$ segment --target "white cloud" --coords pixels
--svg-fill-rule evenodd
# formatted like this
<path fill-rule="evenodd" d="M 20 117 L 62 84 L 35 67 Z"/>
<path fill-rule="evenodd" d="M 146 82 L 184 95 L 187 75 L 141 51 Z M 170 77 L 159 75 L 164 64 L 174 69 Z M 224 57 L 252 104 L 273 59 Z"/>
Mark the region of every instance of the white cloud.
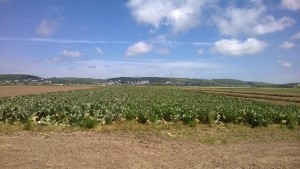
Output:
<path fill-rule="evenodd" d="M 165 35 L 159 35 L 154 38 L 149 40 L 150 43 L 152 44 L 156 44 L 165 46 L 172 47 L 181 42 L 169 40 L 167 36 Z"/>
<path fill-rule="evenodd" d="M 38 26 L 36 30 L 36 32 L 39 36 L 48 37 L 54 34 L 56 31 L 58 27 L 58 23 L 57 22 L 53 20 L 43 19 L 41 23 Z"/>
<path fill-rule="evenodd" d="M 48 59 L 50 60 L 48 61 L 53 62 L 58 62 L 62 61 L 63 58 L 61 57 L 53 57 Z"/>
<path fill-rule="evenodd" d="M 288 68 L 292 67 L 292 64 L 288 62 L 282 62 L 282 66 L 286 68 Z"/>
<path fill-rule="evenodd" d="M 250 2 L 250 6 L 242 8 L 238 8 L 233 6 L 231 6 L 222 10 L 216 15 L 212 17 L 219 30 L 220 33 L 224 35 L 236 36 L 240 34 L 255 35 L 260 35 L 284 30 L 286 28 L 296 23 L 296 21 L 289 17 L 283 17 L 277 20 L 274 16 L 267 14 L 267 9 L 260 0 L 255 0 Z"/>
<path fill-rule="evenodd" d="M 71 58 L 78 58 L 82 57 L 81 53 L 78 51 L 63 50 L 61 53 L 61 56 Z"/>
<path fill-rule="evenodd" d="M 213 45 L 209 42 L 192 42 L 193 45 L 198 46 L 208 46 Z"/>
<path fill-rule="evenodd" d="M 160 48 L 156 48 L 156 51 L 158 54 L 167 55 L 171 52 L 170 51 L 168 48 L 158 47 Z"/>
<path fill-rule="evenodd" d="M 267 43 L 263 41 L 260 41 L 254 38 L 249 38 L 243 42 L 240 41 L 235 39 L 223 39 L 216 42 L 214 44 L 213 50 L 214 50 L 222 54 L 227 55 L 237 56 L 244 55 L 249 55 L 258 53 L 262 51 L 267 47 Z"/>
<path fill-rule="evenodd" d="M 279 48 L 285 49 L 289 49 L 295 47 L 295 44 L 287 41 L 284 42 L 284 43 L 279 46 Z"/>
<path fill-rule="evenodd" d="M 280 65 L 285 68 L 289 68 L 293 66 L 292 65 L 291 63 L 286 61 L 282 59 L 283 57 L 282 56 L 278 56 L 278 60 L 277 60 Z"/>
<path fill-rule="evenodd" d="M 182 5 L 170 11 L 167 17 L 167 25 L 169 25 L 172 27 L 172 31 L 175 33 L 183 32 L 196 27 L 198 26 L 200 19 L 199 14 L 200 16 L 201 8 L 205 1 L 193 0 L 186 0 L 185 4 Z"/>
<path fill-rule="evenodd" d="M 211 74 L 220 70 L 222 66 L 216 63 L 203 61 L 199 60 L 189 61 L 185 60 L 175 61 L 170 61 L 156 60 L 150 59 L 152 60 L 138 60 L 140 61 L 132 60 L 121 61 L 97 60 L 86 60 L 76 61 L 78 69 L 71 71 L 65 71 L 64 74 L 71 74 L 83 77 L 99 77 L 104 78 L 126 76 L 130 77 L 145 76 L 155 76 L 160 77 L 164 76 L 173 77 L 197 77 L 207 75 L 208 71 Z M 91 73 L 89 66 L 92 65 L 96 67 Z"/>
<path fill-rule="evenodd" d="M 253 32 L 256 34 L 260 35 L 274 32 L 278 31 L 282 31 L 286 28 L 291 26 L 297 22 L 293 19 L 289 17 L 282 17 L 281 19 L 277 20 L 272 16 L 265 16 L 264 21 L 261 23 L 260 23 L 253 27 Z"/>
<path fill-rule="evenodd" d="M 198 49 L 197 52 L 200 56 L 201 55 L 205 52 L 201 49 Z"/>
<path fill-rule="evenodd" d="M 300 10 L 300 1 L 298 0 L 281 0 L 281 6 L 284 8 L 294 11 Z"/>
<path fill-rule="evenodd" d="M 130 8 L 132 15 L 138 23 L 143 23 L 148 24 L 158 29 L 161 25 L 166 26 L 170 26 L 173 33 L 180 33 L 188 30 L 194 28 L 200 24 L 200 18 L 202 7 L 209 1 L 205 0 L 180 0 L 182 1 L 176 0 L 130 0 L 128 3 L 128 7 Z"/>
<path fill-rule="evenodd" d="M 129 42 L 125 41 L 104 41 L 86 40 L 75 40 L 63 39 L 59 39 L 41 38 L 20 38 L 4 37 L 0 37 L 0 40 L 7 41 L 21 41 L 36 42 L 59 43 L 66 43 L 83 44 L 129 44 Z"/>
<path fill-rule="evenodd" d="M 153 50 L 153 46 L 150 44 L 148 44 L 142 41 L 140 41 L 131 46 L 129 46 L 126 52 L 126 56 L 135 56 L 147 53 Z"/>
<path fill-rule="evenodd" d="M 95 47 L 96 51 L 99 55 L 103 54 L 103 50 L 98 47 Z"/>
<path fill-rule="evenodd" d="M 81 58 L 82 58 L 82 56 L 81 52 L 77 51 L 68 50 L 64 50 L 60 52 L 59 55 L 51 58 L 50 57 L 48 61 L 50 61 L 52 63 L 57 63 L 69 60 L 69 59 L 73 59 L 77 60 Z"/>
<path fill-rule="evenodd" d="M 163 77 L 178 77 L 201 78 L 205 76 L 211 76 L 208 78 L 213 78 L 218 72 L 222 71 L 224 65 L 214 62 L 205 61 L 201 60 L 179 60 L 175 61 L 167 60 L 152 60 L 154 59 L 146 60 L 134 60 L 130 59 L 122 60 L 75 60 L 70 64 L 66 64 L 66 62 L 49 62 L 47 61 L 37 64 L 33 61 L 25 60 L 20 62 L 16 62 L 16 59 L 11 57 L 6 60 L 0 56 L 0 60 L 4 60 L 4 62 L 0 62 L 0 72 L 17 73 L 36 74 L 42 77 L 83 77 L 102 78 L 100 79 L 124 76 L 125 77 L 152 76 Z"/>
<path fill-rule="evenodd" d="M 300 39 L 300 32 L 298 32 L 294 34 L 291 39 L 296 40 L 296 39 Z"/>
<path fill-rule="evenodd" d="M 134 16 L 136 21 L 142 23 L 146 23 L 151 25 L 157 28 L 159 28 L 160 25 L 163 19 L 167 16 L 169 11 L 171 11 L 174 7 L 173 8 L 173 4 L 171 1 L 151 0 L 153 1 L 147 0 L 131 0 L 128 2 L 128 6 L 131 10 L 132 15 Z"/>

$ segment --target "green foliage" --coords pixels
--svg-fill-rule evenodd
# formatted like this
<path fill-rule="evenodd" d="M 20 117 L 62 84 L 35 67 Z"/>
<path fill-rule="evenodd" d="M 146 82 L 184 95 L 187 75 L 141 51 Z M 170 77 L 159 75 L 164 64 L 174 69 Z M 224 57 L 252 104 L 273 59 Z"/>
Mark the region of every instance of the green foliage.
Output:
<path fill-rule="evenodd" d="M 88 128 L 95 128 L 97 125 L 98 124 L 97 119 L 96 119 L 92 117 L 88 116 L 89 117 L 84 117 L 82 120 L 80 125 L 83 127 Z"/>
<path fill-rule="evenodd" d="M 31 130 L 33 126 L 32 120 L 28 120 L 24 123 L 23 128 L 25 130 Z"/>
<path fill-rule="evenodd" d="M 137 118 L 138 122 L 142 123 L 143 124 L 147 123 L 148 120 L 147 115 L 148 114 L 142 113 L 138 113 Z"/>
<path fill-rule="evenodd" d="M 208 123 L 211 128 L 213 126 L 215 122 L 214 123 L 215 117 L 216 115 L 214 111 L 212 111 L 208 113 Z"/>
<path fill-rule="evenodd" d="M 136 120 L 142 124 L 150 122 L 155 123 L 162 122 L 174 123 L 181 122 L 192 127 L 199 123 L 212 125 L 217 122 L 228 123 L 241 123 L 248 124 L 253 127 L 262 126 L 267 126 L 271 124 L 284 124 L 288 126 L 300 125 L 300 106 L 295 104 L 287 105 L 256 101 L 208 93 L 190 92 L 178 88 L 166 87 L 126 87 L 113 86 L 92 89 L 53 93 L 0 98 L 0 120 L 4 123 L 8 123 L 12 124 L 21 122 L 26 124 L 28 120 L 34 118 L 33 124 L 74 126 L 78 125 L 89 128 L 95 127 L 98 123 L 105 124 L 112 124 L 116 121 L 121 120 Z"/>
<path fill-rule="evenodd" d="M 195 114 L 187 112 L 187 113 L 182 114 L 181 120 L 183 123 L 184 124 L 189 125 L 191 127 L 195 127 L 196 125 L 196 121 Z"/>
<path fill-rule="evenodd" d="M 20 80 L 29 79 L 36 80 L 41 79 L 40 77 L 36 76 L 29 75 L 23 74 L 0 74 L 0 81 L 5 80 Z"/>
<path fill-rule="evenodd" d="M 293 127 L 294 129 L 294 127 L 297 123 L 297 113 L 289 113 L 288 115 L 287 113 L 286 119 L 286 123 L 288 126 L 288 127 L 292 129 Z"/>

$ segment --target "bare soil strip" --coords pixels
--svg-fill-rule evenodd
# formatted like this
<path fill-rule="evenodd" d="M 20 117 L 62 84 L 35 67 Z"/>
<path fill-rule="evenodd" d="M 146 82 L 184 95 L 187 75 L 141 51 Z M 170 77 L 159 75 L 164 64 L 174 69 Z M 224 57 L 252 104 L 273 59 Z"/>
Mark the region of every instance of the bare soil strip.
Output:
<path fill-rule="evenodd" d="M 210 93 L 223 94 L 221 95 L 233 96 L 247 98 L 261 99 L 268 100 L 281 101 L 285 102 L 289 102 L 300 103 L 300 98 L 289 97 L 275 96 L 262 95 L 252 94 L 244 93 L 246 94 L 240 93 L 242 94 L 237 93 L 221 92 L 217 91 L 211 92 L 213 91 L 209 91 Z"/>
<path fill-rule="evenodd" d="M 268 92 L 258 92 L 248 91 L 244 90 L 246 91 L 242 91 L 236 90 L 238 91 L 232 90 L 210 90 L 206 89 L 203 91 L 216 92 L 233 93 L 239 94 L 243 94 L 258 95 L 268 96 L 283 97 L 289 97 L 294 98 L 292 97 L 299 98 L 300 98 L 300 93 L 292 93 L 294 94 L 288 93 L 284 93 Z"/>
<path fill-rule="evenodd" d="M 192 92 L 199 92 L 210 93 L 219 94 L 223 95 L 236 97 L 247 98 L 256 100 L 260 100 L 273 101 L 284 103 L 295 103 L 299 104 L 300 102 L 300 98 L 298 95 L 282 94 L 259 93 L 247 92 L 226 91 L 216 90 L 193 90 L 187 89 L 187 91 Z"/>
<path fill-rule="evenodd" d="M 86 89 L 90 89 L 96 87 L 94 86 L 0 86 L 0 97 L 11 96 L 16 96 L 20 95 L 33 94 L 46 93 L 53 92 L 66 91 L 73 90 Z"/>
<path fill-rule="evenodd" d="M 0 165 L 2 169 L 8 169 L 12 168 L 16 169 L 49 168 L 173 168 L 273 168 L 285 168 L 296 169 L 300 168 L 300 141 L 256 142 L 251 142 L 230 144 L 208 145 L 190 141 L 169 139 L 155 136 L 151 134 L 143 133 L 117 132 L 109 133 L 104 132 L 99 133 L 85 131 L 87 132 L 80 132 L 62 133 L 58 132 L 42 133 L 20 132 L 8 135 L 4 134 L 0 134 Z"/>

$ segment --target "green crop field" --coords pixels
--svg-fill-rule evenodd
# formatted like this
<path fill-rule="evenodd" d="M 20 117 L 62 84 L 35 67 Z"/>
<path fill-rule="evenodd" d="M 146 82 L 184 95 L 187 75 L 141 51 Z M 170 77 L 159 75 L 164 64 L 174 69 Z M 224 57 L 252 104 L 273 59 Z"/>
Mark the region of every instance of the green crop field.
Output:
<path fill-rule="evenodd" d="M 42 94 L 34 94 L 22 96 L 6 97 L 0 98 L 0 119 L 2 124 L 26 123 L 31 122 L 35 124 L 46 125 L 53 125 L 76 126 L 92 127 L 97 124 L 111 124 L 118 121 L 127 121 L 136 120 L 141 123 L 155 123 L 166 122 L 175 124 L 180 123 L 186 124 L 190 126 L 194 126 L 200 123 L 206 124 L 223 123 L 246 124 L 252 127 L 261 126 L 267 126 L 273 124 L 279 124 L 291 126 L 300 124 L 300 104 L 280 104 L 229 96 L 216 93 L 202 92 L 187 90 L 183 88 L 169 87 L 125 87 L 112 86 L 110 87 L 102 87 L 90 89 Z"/>

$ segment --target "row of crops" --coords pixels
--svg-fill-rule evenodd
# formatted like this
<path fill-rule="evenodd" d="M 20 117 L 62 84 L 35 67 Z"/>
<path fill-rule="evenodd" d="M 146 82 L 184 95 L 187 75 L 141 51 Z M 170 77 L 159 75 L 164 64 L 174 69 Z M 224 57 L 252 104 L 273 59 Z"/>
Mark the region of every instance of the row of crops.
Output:
<path fill-rule="evenodd" d="M 38 124 L 71 125 L 81 125 L 88 121 L 95 121 L 101 124 L 110 124 L 119 121 L 136 119 L 141 123 L 157 123 L 163 121 L 174 123 L 182 123 L 192 125 L 199 123 L 239 123 L 248 124 L 253 127 L 260 126 L 267 126 L 275 123 L 289 125 L 300 125 L 300 105 L 280 105 L 273 103 L 262 102 L 207 93 L 188 92 L 179 88 L 161 87 L 102 87 L 93 89 L 33 95 L 0 98 L 0 117 L 1 123 L 25 123 L 29 121 L 33 121 Z"/>

